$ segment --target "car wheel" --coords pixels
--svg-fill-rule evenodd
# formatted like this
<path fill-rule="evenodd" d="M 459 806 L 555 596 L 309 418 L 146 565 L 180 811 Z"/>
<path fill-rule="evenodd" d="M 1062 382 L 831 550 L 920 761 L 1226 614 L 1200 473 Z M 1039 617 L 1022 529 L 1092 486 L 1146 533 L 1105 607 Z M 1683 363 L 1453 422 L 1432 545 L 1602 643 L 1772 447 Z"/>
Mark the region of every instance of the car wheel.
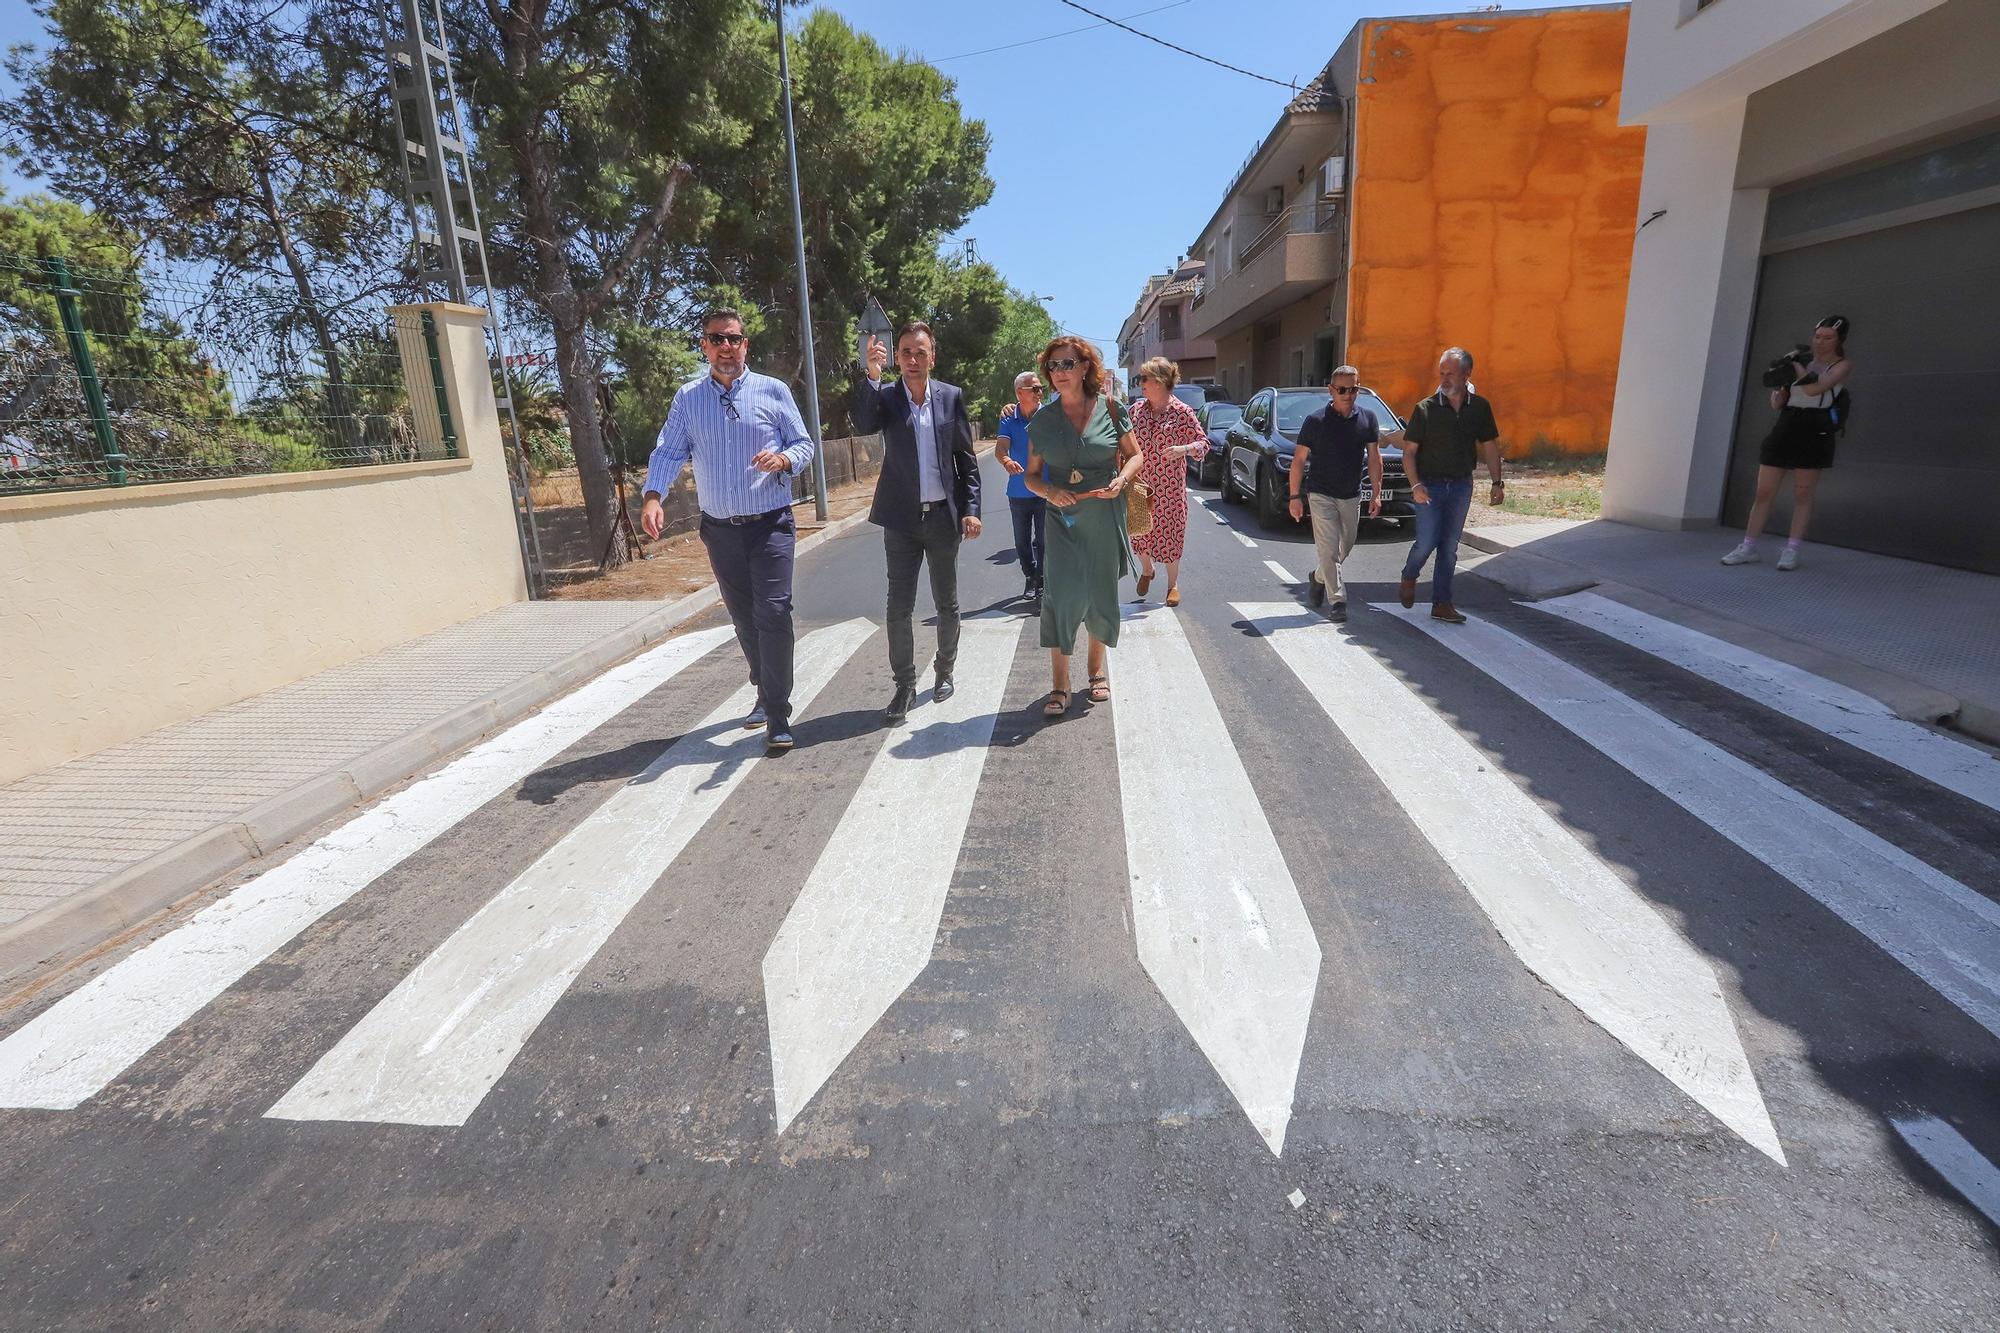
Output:
<path fill-rule="evenodd" d="M 1261 526 L 1270 530 L 1280 529 L 1288 520 L 1289 516 L 1280 502 L 1272 471 L 1269 467 L 1260 467 L 1259 472 L 1256 499 L 1257 514 Z"/>
<path fill-rule="evenodd" d="M 1218 500 L 1226 504 L 1234 499 L 1234 487 L 1232 474 L 1227 457 L 1225 457 L 1218 482 Z"/>

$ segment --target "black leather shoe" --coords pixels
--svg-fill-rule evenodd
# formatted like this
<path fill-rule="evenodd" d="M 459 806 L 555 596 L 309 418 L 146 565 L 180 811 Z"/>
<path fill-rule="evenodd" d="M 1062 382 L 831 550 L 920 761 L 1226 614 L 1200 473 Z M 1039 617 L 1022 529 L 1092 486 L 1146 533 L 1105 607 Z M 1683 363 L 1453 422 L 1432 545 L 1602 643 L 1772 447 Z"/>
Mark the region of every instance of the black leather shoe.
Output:
<path fill-rule="evenodd" d="M 1335 623 L 1344 623 L 1348 620 L 1347 603 L 1343 600 L 1333 602 L 1329 614 L 1330 620 Z"/>
<path fill-rule="evenodd" d="M 745 730 L 753 730 L 766 727 L 768 719 L 763 705 L 756 705 L 745 719 L 742 725 Z"/>
<path fill-rule="evenodd" d="M 905 719 L 916 698 L 916 689 L 912 686 L 898 685 L 884 715 L 885 722 L 891 725 L 901 724 Z"/>
<path fill-rule="evenodd" d="M 768 755 L 789 751 L 794 746 L 794 740 L 787 724 L 778 724 L 768 727 L 766 745 Z"/>
<path fill-rule="evenodd" d="M 1326 589 L 1315 571 L 1309 574 L 1309 604 L 1315 607 L 1323 605 L 1326 599 Z"/>
<path fill-rule="evenodd" d="M 933 692 L 933 703 L 943 703 L 955 694 L 955 684 L 950 674 L 940 672 L 936 677 Z"/>

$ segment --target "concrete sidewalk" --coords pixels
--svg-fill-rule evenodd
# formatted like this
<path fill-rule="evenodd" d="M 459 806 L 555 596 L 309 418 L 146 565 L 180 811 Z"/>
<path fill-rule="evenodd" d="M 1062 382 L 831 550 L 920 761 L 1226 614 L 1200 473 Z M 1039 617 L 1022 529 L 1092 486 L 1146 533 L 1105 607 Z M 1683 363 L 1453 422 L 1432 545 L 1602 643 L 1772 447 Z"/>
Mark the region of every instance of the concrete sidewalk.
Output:
<path fill-rule="evenodd" d="M 1468 528 L 1465 544 L 1493 554 L 1468 571 L 1525 598 L 1542 599 L 1588 587 L 1871 693 L 1906 718 L 1944 722 L 1988 741 L 2000 743 L 2000 578 L 1843 548 L 1806 544 L 1798 571 L 1779 574 L 1774 563 L 1784 541 L 1766 539 L 1762 563 L 1725 568 L 1719 560 L 1741 536 L 1732 530 L 1660 531 L 1610 522 L 1549 522 Z"/>
<path fill-rule="evenodd" d="M 713 584 L 674 602 L 568 600 L 519 603 L 0 787 L 0 984 L 89 949 L 339 813 L 406 780 L 483 735 L 515 721 L 720 603 Z M 801 553 L 865 520 L 857 514 L 800 537 Z"/>

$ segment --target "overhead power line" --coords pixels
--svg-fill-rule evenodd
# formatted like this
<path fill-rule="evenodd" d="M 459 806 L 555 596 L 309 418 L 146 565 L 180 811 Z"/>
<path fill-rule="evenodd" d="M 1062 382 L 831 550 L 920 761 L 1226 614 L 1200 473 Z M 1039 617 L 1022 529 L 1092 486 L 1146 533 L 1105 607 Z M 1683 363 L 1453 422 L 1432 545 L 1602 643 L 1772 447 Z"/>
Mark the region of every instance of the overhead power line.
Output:
<path fill-rule="evenodd" d="M 927 62 L 934 65 L 967 58 L 1012 50 L 1094 30 L 1106 24 L 1100 22 L 1038 37 L 941 58 Z M 1174 2 L 1124 16 L 1129 19 L 1146 16 L 1188 4 L 1192 0 L 1172 0 Z"/>
<path fill-rule="evenodd" d="M 1096 12 L 1073 0 L 1059 0 L 1065 5 L 1098 19 L 1101 23 L 1118 28 L 1131 34 L 1204 62 L 1249 77 L 1297 92 L 1297 82 L 1278 79 L 1235 66 L 1145 32 L 1118 20 Z"/>

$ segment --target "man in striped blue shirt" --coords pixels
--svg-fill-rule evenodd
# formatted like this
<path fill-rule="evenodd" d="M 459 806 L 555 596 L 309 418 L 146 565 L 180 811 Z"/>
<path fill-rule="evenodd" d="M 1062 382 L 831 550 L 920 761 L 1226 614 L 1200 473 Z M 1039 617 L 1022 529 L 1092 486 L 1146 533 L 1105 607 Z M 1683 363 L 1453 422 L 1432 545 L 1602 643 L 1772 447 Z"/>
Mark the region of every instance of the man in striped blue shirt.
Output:
<path fill-rule="evenodd" d="M 795 548 L 791 477 L 807 468 L 815 449 L 790 389 L 783 381 L 747 370 L 748 345 L 739 311 L 717 307 L 703 318 L 703 342 L 710 369 L 678 390 L 649 462 L 641 523 L 649 537 L 657 538 L 664 526 L 663 497 L 691 458 L 701 516 L 700 533 L 757 693 L 757 703 L 744 727 L 765 727 L 769 751 L 789 750 L 794 742 L 789 729 L 794 656 L 791 594 Z"/>

